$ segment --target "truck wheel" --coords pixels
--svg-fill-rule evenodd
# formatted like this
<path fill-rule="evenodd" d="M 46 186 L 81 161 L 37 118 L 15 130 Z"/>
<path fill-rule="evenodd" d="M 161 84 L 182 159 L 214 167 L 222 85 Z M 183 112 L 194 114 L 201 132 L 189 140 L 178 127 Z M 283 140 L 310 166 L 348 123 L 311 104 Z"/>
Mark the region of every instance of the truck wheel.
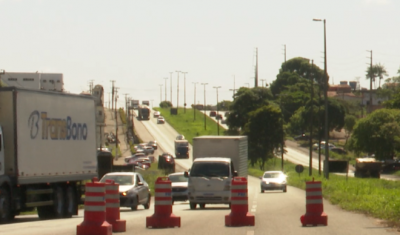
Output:
<path fill-rule="evenodd" d="M 41 207 L 37 207 L 38 215 L 41 220 L 43 220 L 50 219 L 54 217 L 54 207 L 52 206 L 39 206 Z"/>
<path fill-rule="evenodd" d="M 190 204 L 190 209 L 192 210 L 196 209 L 197 205 L 196 203 L 191 203 L 190 201 L 189 206 Z"/>
<path fill-rule="evenodd" d="M 3 188 L 0 188 L 0 223 L 4 223 L 10 221 L 12 218 L 13 220 L 13 214 L 11 208 L 11 203 L 10 194 L 7 189 Z"/>
<path fill-rule="evenodd" d="M 65 218 L 71 218 L 73 214 L 74 215 L 75 215 L 77 211 L 77 204 L 75 187 L 72 185 L 71 185 L 67 187 L 66 192 L 66 203 Z"/>
<path fill-rule="evenodd" d="M 199 203 L 200 209 L 205 209 L 205 203 L 201 203 L 200 205 Z"/>
<path fill-rule="evenodd" d="M 66 206 L 66 201 L 64 189 L 62 186 L 58 186 L 55 188 L 54 195 L 54 213 L 56 218 L 61 218 L 65 216 Z"/>

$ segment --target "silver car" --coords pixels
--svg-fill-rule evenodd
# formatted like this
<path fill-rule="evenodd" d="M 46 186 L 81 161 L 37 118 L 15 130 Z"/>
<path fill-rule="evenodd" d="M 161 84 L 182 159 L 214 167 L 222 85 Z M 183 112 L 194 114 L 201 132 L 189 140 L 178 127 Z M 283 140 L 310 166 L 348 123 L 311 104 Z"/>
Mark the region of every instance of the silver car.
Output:
<path fill-rule="evenodd" d="M 261 178 L 260 176 L 261 181 L 260 183 L 261 193 L 264 193 L 265 190 L 282 190 L 283 192 L 287 192 L 287 184 L 286 180 L 287 176 L 281 171 L 266 171 Z"/>
<path fill-rule="evenodd" d="M 132 172 L 112 172 L 114 173 L 109 173 L 105 175 L 101 178 L 100 182 L 104 183 L 107 180 L 114 180 L 114 182 L 119 184 L 120 207 L 129 207 L 133 210 L 137 210 L 137 205 L 143 205 L 145 209 L 149 209 L 150 207 L 151 196 L 149 187 L 146 181 L 145 181 L 140 173 Z"/>
<path fill-rule="evenodd" d="M 174 204 L 174 201 L 184 201 L 188 200 L 188 178 L 184 176 L 184 172 L 180 172 L 176 173 L 173 173 L 168 175 L 169 178 L 171 182 L 172 192 L 172 201 Z"/>

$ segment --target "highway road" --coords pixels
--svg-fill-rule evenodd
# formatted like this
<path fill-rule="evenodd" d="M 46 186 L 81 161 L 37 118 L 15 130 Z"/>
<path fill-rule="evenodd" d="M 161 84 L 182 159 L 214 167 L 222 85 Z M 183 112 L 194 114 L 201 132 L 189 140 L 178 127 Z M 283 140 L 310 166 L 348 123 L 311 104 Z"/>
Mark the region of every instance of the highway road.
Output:
<path fill-rule="evenodd" d="M 215 234 L 254 235 L 271 234 L 284 235 L 288 234 L 305 235 L 352 235 L 356 234 L 373 235 L 400 234 L 392 229 L 383 225 L 379 220 L 360 214 L 344 211 L 323 199 L 324 211 L 328 216 L 328 226 L 302 227 L 299 219 L 301 215 L 305 214 L 305 191 L 289 186 L 287 193 L 275 191 L 260 193 L 259 186 L 259 179 L 248 176 L 248 204 L 249 212 L 255 216 L 255 226 L 235 227 L 226 227 L 223 218 L 231 212 L 226 205 L 206 205 L 205 209 L 190 210 L 187 202 L 176 202 L 173 206 L 173 213 L 181 218 L 181 228 L 156 229 L 146 228 L 146 216 L 151 216 L 154 212 L 154 201 L 149 210 L 144 210 L 142 206 L 136 211 L 132 211 L 126 208 L 121 208 L 121 219 L 127 220 L 127 231 L 117 234 L 153 234 L 172 235 L 186 234 L 197 235 L 211 233 Z M 36 216 L 18 216 L 15 223 L 0 225 L 0 234 L 15 235 L 19 234 L 48 235 L 52 234 L 69 235 L 76 234 L 76 226 L 83 221 L 83 210 L 79 215 L 69 219 L 64 219 L 40 221 Z M 140 121 L 153 138 L 157 140 L 164 151 L 173 152 L 173 141 L 178 133 L 168 124 L 157 124 L 155 118 L 148 121 Z M 190 167 L 191 159 L 178 159 L 177 163 L 186 169 Z M 294 151 L 290 153 L 298 158 L 301 153 Z"/>

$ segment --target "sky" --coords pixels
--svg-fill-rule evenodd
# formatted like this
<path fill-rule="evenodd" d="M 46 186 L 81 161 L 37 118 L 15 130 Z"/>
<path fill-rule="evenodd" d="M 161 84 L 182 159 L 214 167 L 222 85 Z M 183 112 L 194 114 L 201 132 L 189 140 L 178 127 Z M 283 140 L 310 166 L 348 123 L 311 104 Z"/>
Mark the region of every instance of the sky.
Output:
<path fill-rule="evenodd" d="M 369 87 L 369 82 L 365 77 L 365 72 L 370 63 L 371 51 L 374 64 L 379 63 L 384 65 L 390 77 L 396 76 L 400 65 L 400 14 L 400 0 L 283 0 L 279 1 L 265 0 L 141 0 L 112 0 L 0 0 L 0 69 L 10 72 L 24 72 L 63 73 L 65 90 L 74 93 L 89 90 L 90 83 L 103 85 L 106 92 L 105 99 L 108 104 L 113 80 L 118 90 L 118 106 L 124 106 L 125 97 L 142 100 L 151 100 L 154 107 L 162 100 L 171 101 L 171 80 L 172 84 L 172 104 L 182 106 L 185 100 L 189 108 L 192 103 L 216 104 L 218 95 L 218 101 L 231 100 L 234 90 L 240 87 L 254 87 L 255 68 L 257 51 L 259 85 L 273 83 L 283 62 L 295 57 L 303 57 L 314 61 L 317 66 L 324 69 L 324 24 L 313 19 L 326 19 L 327 69 L 331 84 L 337 84 L 341 81 L 359 81 L 362 87 Z M 179 94 L 177 88 L 179 75 Z M 187 72 L 185 75 L 176 71 Z"/>

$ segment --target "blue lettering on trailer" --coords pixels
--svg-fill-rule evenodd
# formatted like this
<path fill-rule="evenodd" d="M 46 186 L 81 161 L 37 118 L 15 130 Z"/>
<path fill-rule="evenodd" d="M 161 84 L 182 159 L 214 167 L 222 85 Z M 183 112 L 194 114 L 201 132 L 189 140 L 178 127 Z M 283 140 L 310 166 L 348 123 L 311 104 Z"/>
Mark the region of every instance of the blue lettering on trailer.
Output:
<path fill-rule="evenodd" d="M 77 123 L 73 122 L 71 117 L 67 115 L 66 119 L 56 118 L 47 118 L 47 112 L 41 112 L 39 118 L 39 111 L 35 110 L 31 114 L 28 119 L 28 125 L 30 128 L 30 133 L 31 139 L 35 139 L 38 134 L 40 129 L 42 130 L 42 139 L 63 140 L 86 140 L 88 135 L 88 128 L 86 123 Z M 41 123 L 41 129 L 39 126 Z"/>

